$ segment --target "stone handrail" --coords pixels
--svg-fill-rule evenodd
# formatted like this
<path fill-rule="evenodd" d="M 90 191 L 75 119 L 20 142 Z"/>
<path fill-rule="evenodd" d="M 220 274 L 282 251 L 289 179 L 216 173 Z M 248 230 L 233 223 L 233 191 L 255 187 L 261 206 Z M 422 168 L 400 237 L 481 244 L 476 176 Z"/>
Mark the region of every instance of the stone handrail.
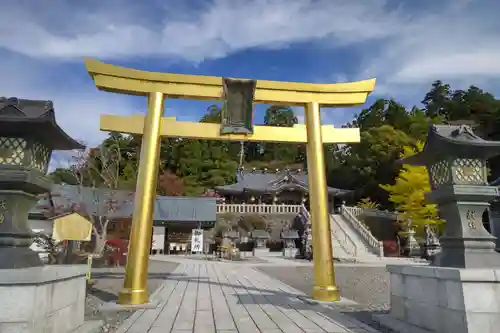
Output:
<path fill-rule="evenodd" d="M 349 206 L 342 206 L 349 211 L 350 211 L 353 216 L 357 217 L 364 213 L 366 209 L 360 207 L 354 206 L 355 207 Z"/>
<path fill-rule="evenodd" d="M 383 243 L 373 236 L 371 232 L 367 228 L 357 217 L 363 212 L 363 209 L 359 207 L 350 207 L 343 205 L 341 207 L 341 213 L 346 219 L 360 234 L 365 240 L 380 257 L 384 257 L 383 248 Z"/>
<path fill-rule="evenodd" d="M 310 214 L 304 204 L 302 204 L 300 208 L 300 213 L 302 213 L 308 222 L 309 220 L 310 222 Z"/>
<path fill-rule="evenodd" d="M 229 213 L 252 214 L 297 214 L 301 212 L 302 205 L 268 204 L 217 204 L 217 213 Z"/>

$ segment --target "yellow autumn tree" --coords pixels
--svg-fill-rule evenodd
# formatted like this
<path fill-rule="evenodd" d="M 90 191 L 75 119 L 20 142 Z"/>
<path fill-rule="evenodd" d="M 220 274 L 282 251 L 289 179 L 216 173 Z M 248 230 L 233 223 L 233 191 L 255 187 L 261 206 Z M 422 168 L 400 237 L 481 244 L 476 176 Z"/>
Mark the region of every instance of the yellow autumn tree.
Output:
<path fill-rule="evenodd" d="M 439 218 L 437 205 L 426 202 L 424 194 L 431 190 L 427 171 L 425 166 L 415 166 L 404 164 L 401 169 L 394 185 L 380 185 L 381 188 L 389 192 L 389 200 L 395 204 L 395 209 L 401 213 L 402 222 L 408 227 L 411 220 L 411 228 L 415 229 L 418 236 L 424 234 L 424 226 L 428 224 L 440 227 L 445 221 Z M 420 142 L 414 147 L 406 146 L 400 158 L 405 158 L 422 151 L 424 144 Z"/>

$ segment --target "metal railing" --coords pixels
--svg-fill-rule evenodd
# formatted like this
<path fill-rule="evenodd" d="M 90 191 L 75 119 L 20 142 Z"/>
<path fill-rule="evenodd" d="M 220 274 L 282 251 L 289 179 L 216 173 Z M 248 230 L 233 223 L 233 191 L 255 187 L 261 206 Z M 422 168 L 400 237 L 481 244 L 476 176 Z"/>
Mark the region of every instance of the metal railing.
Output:
<path fill-rule="evenodd" d="M 342 205 L 341 208 L 341 213 L 346 219 L 360 234 L 365 240 L 372 248 L 375 253 L 382 257 L 384 256 L 383 243 L 373 236 L 371 232 L 367 228 L 358 218 L 363 212 L 363 209 L 359 207 L 350 207 Z"/>
<path fill-rule="evenodd" d="M 275 204 L 277 205 L 269 204 L 217 204 L 217 213 L 228 213 L 251 214 L 299 214 L 301 211 L 303 205 L 297 205 Z"/>

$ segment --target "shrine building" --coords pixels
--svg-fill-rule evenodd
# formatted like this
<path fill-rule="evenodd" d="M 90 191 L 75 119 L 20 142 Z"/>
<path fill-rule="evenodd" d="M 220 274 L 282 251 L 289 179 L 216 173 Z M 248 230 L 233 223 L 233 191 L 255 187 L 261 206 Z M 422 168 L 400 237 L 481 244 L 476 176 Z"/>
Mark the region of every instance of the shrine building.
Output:
<path fill-rule="evenodd" d="M 255 204 L 278 205 L 299 205 L 304 204 L 308 207 L 308 176 L 307 172 L 300 169 L 270 170 L 266 169 L 258 170 L 255 168 L 248 170 L 242 168 L 237 172 L 236 183 L 228 185 L 220 186 L 215 187 L 215 191 L 221 196 L 224 203 L 229 204 Z M 328 192 L 329 210 L 333 212 L 335 208 L 340 206 L 354 191 L 328 187 Z"/>

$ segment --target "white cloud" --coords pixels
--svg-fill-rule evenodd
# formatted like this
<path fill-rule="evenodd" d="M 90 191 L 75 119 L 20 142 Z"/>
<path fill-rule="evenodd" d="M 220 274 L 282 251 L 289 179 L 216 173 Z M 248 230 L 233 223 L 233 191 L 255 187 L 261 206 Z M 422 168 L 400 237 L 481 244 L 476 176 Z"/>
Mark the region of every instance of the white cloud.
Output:
<path fill-rule="evenodd" d="M 128 114 L 141 112 L 129 98 L 96 91 L 89 78 L 84 84 L 71 82 L 71 73 L 56 73 L 66 62 L 81 63 L 81 56 L 89 56 L 107 60 L 124 60 L 162 58 L 168 61 L 184 60 L 194 62 L 223 57 L 235 52 L 251 48 L 282 48 L 294 43 L 313 41 L 324 47 L 351 48 L 361 60 L 357 74 L 333 73 L 330 77 L 341 81 L 378 77 L 376 93 L 415 93 L 415 88 L 436 79 L 458 82 L 476 83 L 497 80 L 500 74 L 500 38 L 498 34 L 500 23 L 496 17 L 500 6 L 494 0 L 444 0 L 440 2 L 422 1 L 423 10 L 404 6 L 390 7 L 391 1 L 377 0 L 354 1 L 346 0 L 219 0 L 203 2 L 203 7 L 189 8 L 188 2 L 169 2 L 168 7 L 162 0 L 152 0 L 147 3 L 125 0 L 69 2 L 61 0 L 53 0 L 50 7 L 39 1 L 29 0 L 3 4 L 0 16 L 0 48 L 16 56 L 0 61 L 0 95 L 54 100 L 59 123 L 73 136 L 96 144 L 104 134 L 97 132 L 100 113 Z M 343 123 L 347 110 L 323 111 L 324 122 Z M 409 0 L 401 3 L 414 6 L 416 2 Z"/>
<path fill-rule="evenodd" d="M 377 0 L 360 2 L 321 0 L 217 0 L 196 10 L 192 8 L 159 7 L 146 19 L 141 20 L 136 3 L 115 0 L 106 5 L 89 5 L 85 8 L 76 8 L 61 0 L 55 0 L 52 6 L 35 7 L 33 0 L 26 2 L 30 5 L 3 6 L 0 24 L 0 46 L 32 57 L 74 59 L 84 55 L 108 59 L 135 56 L 171 56 L 191 60 L 199 60 L 222 57 L 232 52 L 254 47 L 270 47 L 321 38 L 333 37 L 336 43 L 362 42 L 394 34 L 400 18 L 395 13 L 384 13 L 385 0 Z M 23 17 L 23 24 L 18 24 L 18 17 Z M 53 13 L 56 6 L 60 13 Z"/>
<path fill-rule="evenodd" d="M 385 41 L 382 45 L 381 50 L 371 57 L 367 57 L 359 74 L 360 77 L 372 76 L 380 78 L 377 89 L 379 93 L 397 92 L 401 91 L 409 93 L 413 86 L 425 84 L 429 86 L 432 81 L 439 79 L 458 85 L 487 84 L 496 81 L 500 75 L 500 65 L 498 61 L 500 57 L 500 38 L 496 32 L 500 29 L 500 23 L 496 16 L 500 5 L 494 1 L 469 1 L 450 2 L 449 6 L 440 11 L 427 12 L 413 17 L 398 27 L 398 33 Z"/>
<path fill-rule="evenodd" d="M 321 108 L 321 118 L 322 124 L 331 124 L 337 127 L 340 127 L 352 118 L 352 116 L 356 111 L 352 108 Z M 294 107 L 293 109 L 296 116 L 299 124 L 305 124 L 305 119 L 304 108 Z"/>
<path fill-rule="evenodd" d="M 500 5 L 494 0 L 445 0 L 438 4 L 422 0 L 419 10 L 413 1 L 404 1 L 396 8 L 388 6 L 391 2 L 382 0 L 364 1 L 330 0 L 217 0 L 197 4 L 199 8 L 189 8 L 187 3 L 166 6 L 160 2 L 151 1 L 146 7 L 128 0 L 111 0 L 104 3 L 91 0 L 86 4 L 70 4 L 61 0 L 54 0 L 53 6 L 43 6 L 32 0 L 3 7 L 0 22 L 0 47 L 33 57 L 81 61 L 82 55 L 107 59 L 120 59 L 134 57 L 168 57 L 196 62 L 213 58 L 221 58 L 233 52 L 255 47 L 278 48 L 294 43 L 316 40 L 327 46 L 346 46 L 371 42 L 365 49 L 360 49 L 364 60 L 358 76 L 364 78 L 370 76 L 380 77 L 381 83 L 394 85 L 427 82 L 438 77 L 451 80 L 466 77 L 497 77 L 500 73 L 500 38 L 497 33 L 500 27 L 497 15 Z M 19 24 L 19 17 L 23 17 L 23 24 Z M 333 76 L 344 77 L 340 72 Z"/>

